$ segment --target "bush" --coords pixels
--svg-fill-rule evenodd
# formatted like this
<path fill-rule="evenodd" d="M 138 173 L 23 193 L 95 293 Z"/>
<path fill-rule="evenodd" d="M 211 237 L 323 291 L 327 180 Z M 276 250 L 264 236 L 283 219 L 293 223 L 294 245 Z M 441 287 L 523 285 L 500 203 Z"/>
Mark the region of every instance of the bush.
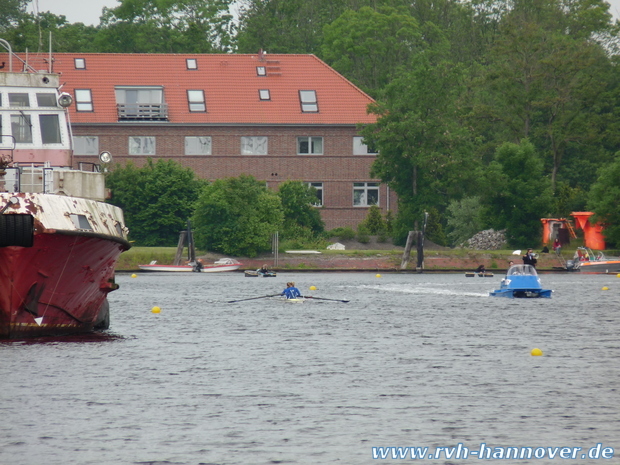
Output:
<path fill-rule="evenodd" d="M 328 232 L 328 237 L 336 237 L 341 240 L 345 241 L 346 240 L 351 240 L 355 238 L 356 234 L 354 230 L 350 227 L 340 227 L 332 230 Z"/>
<path fill-rule="evenodd" d="M 358 242 L 365 244 L 370 242 L 370 235 L 368 227 L 362 224 L 361 223 L 358 227 L 357 234 L 357 238 Z"/>

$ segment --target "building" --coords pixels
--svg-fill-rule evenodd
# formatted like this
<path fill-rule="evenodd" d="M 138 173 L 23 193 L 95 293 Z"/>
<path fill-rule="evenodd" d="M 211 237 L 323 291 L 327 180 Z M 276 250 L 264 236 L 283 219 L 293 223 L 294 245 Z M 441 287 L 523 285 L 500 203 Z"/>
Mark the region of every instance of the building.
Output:
<path fill-rule="evenodd" d="M 247 174 L 264 181 L 274 190 L 284 180 L 298 180 L 309 183 L 317 189 L 319 206 L 327 229 L 344 226 L 355 226 L 366 217 L 369 206 L 376 204 L 385 212 L 396 208 L 396 195 L 369 174 L 376 154 L 363 144 L 357 130 L 359 124 L 375 122 L 375 117 L 366 113 L 371 98 L 314 55 L 269 55 L 263 52 L 254 55 L 212 54 L 90 54 L 58 53 L 53 56 L 52 70 L 61 74 L 62 90 L 73 97 L 70 114 L 74 143 L 74 165 L 98 161 L 97 155 L 103 151 L 111 152 L 115 163 L 124 164 L 131 160 L 139 167 L 149 158 L 172 159 L 194 170 L 198 176 L 210 180 Z M 29 55 L 28 63 L 38 69 L 49 69 L 48 55 Z"/>

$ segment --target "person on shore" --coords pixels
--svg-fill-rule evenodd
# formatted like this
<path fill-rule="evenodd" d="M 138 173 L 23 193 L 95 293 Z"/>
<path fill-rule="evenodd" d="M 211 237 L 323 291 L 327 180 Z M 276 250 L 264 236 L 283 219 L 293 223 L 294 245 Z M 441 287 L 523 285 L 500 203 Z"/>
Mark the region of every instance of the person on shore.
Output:
<path fill-rule="evenodd" d="M 295 287 L 295 283 L 293 282 L 288 282 L 287 285 L 286 289 L 281 293 L 281 295 L 285 295 L 287 299 L 295 299 L 301 296 L 299 289 Z"/>
<path fill-rule="evenodd" d="M 554 241 L 553 245 L 553 249 L 555 253 L 559 255 L 561 251 L 561 244 L 558 238 L 557 237 Z"/>
<path fill-rule="evenodd" d="M 530 265 L 534 267 L 536 267 L 537 260 L 533 252 L 533 249 L 529 248 L 526 253 L 523 257 L 523 264 Z"/>

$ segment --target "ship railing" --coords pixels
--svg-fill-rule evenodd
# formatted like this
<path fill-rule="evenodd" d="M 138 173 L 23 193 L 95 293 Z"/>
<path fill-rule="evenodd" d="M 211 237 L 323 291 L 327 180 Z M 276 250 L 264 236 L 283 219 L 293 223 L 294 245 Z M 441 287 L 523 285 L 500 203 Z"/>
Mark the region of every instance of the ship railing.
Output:
<path fill-rule="evenodd" d="M 14 193 L 21 192 L 44 193 L 57 193 L 59 186 L 56 185 L 54 173 L 63 172 L 72 172 L 97 173 L 101 172 L 100 165 L 93 163 L 81 162 L 78 170 L 66 167 L 51 167 L 47 161 L 44 165 L 20 165 L 14 164 L 13 166 L 4 168 L 4 175 L 0 170 L 0 192 L 5 192 Z"/>

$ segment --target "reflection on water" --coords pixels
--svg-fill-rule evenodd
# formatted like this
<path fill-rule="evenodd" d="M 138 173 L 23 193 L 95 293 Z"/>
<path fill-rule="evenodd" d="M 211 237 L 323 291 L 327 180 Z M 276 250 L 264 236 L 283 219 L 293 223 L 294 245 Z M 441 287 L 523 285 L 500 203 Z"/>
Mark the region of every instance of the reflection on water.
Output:
<path fill-rule="evenodd" d="M 241 273 L 169 275 L 157 274 L 117 275 L 121 289 L 110 295 L 112 318 L 110 333 L 0 343 L 0 464 L 266 464 L 371 463 L 373 446 L 465 446 L 475 450 L 482 442 L 490 446 L 581 447 L 586 450 L 598 443 L 619 449 L 611 463 L 620 463 L 620 377 L 617 361 L 620 355 L 620 280 L 613 275 L 541 274 L 543 287 L 554 289 L 553 299 L 501 299 L 488 296 L 502 278 L 466 278 L 462 275 L 343 273 L 280 273 L 276 279 L 245 279 Z M 347 303 L 311 299 L 299 304 L 264 298 L 230 304 L 226 301 L 278 293 L 292 279 L 302 291 L 317 297 L 351 300 Z M 493 463 L 470 458 L 458 461 L 428 460 L 423 463 Z M 501 463 L 556 463 L 559 459 L 545 458 Z M 534 346 L 544 350 L 542 358 L 529 355 Z M 161 314 L 152 314 L 152 306 L 161 306 Z"/>

